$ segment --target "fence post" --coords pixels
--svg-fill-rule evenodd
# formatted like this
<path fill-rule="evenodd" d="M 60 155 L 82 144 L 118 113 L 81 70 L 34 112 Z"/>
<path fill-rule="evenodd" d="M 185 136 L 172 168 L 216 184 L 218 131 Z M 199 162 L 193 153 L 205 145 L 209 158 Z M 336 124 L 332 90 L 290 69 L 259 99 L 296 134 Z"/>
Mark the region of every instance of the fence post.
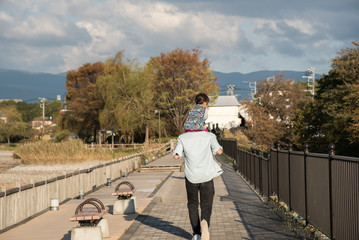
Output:
<path fill-rule="evenodd" d="M 333 239 L 334 239 L 333 234 L 333 207 L 332 200 L 333 202 L 332 189 L 332 161 L 335 155 L 335 145 L 336 144 L 332 143 L 330 144 L 329 145 L 329 183 L 329 193 L 330 215 L 330 238 Z"/>
<path fill-rule="evenodd" d="M 253 181 L 254 186 L 255 190 L 257 188 L 256 183 L 256 159 L 259 154 L 257 154 L 258 150 L 254 150 L 252 158 L 253 162 L 253 174 L 254 172 Z"/>
<path fill-rule="evenodd" d="M 293 144 L 291 143 L 289 143 L 288 146 L 288 178 L 289 184 L 288 182 L 289 198 L 289 210 L 290 212 L 292 208 L 291 207 L 291 174 L 290 161 L 291 153 L 293 148 Z"/>
<path fill-rule="evenodd" d="M 305 196 L 305 223 L 307 226 L 308 222 L 307 205 L 307 170 L 306 168 L 307 156 L 309 152 L 309 145 L 310 144 L 306 143 L 304 145 L 304 180 Z"/>
<path fill-rule="evenodd" d="M 272 181 L 270 174 L 271 174 L 271 154 L 272 148 L 270 148 L 269 154 L 267 156 L 267 161 L 268 159 L 267 166 L 267 180 L 268 182 L 267 187 L 268 193 L 267 191 L 268 196 L 267 196 L 269 200 L 271 194 L 270 189 L 271 191 L 272 186 L 270 186 L 270 185 Z"/>
<path fill-rule="evenodd" d="M 259 151 L 259 183 L 260 193 L 263 197 L 263 185 L 262 178 L 263 180 L 262 173 L 263 153 L 262 151 Z"/>
<path fill-rule="evenodd" d="M 253 184 L 252 179 L 253 179 L 252 172 L 253 172 L 252 170 L 253 164 L 254 166 L 252 159 L 253 159 L 253 155 L 255 155 L 255 151 L 252 147 L 251 152 L 249 159 L 250 166 L 249 169 L 249 180 L 250 184 Z"/>
<path fill-rule="evenodd" d="M 277 168 L 276 170 L 277 174 L 276 172 L 277 176 L 277 196 L 279 201 L 280 197 L 279 184 L 279 153 L 280 147 L 279 143 L 276 143 L 276 150 L 277 152 L 276 157 L 277 155 L 276 160 L 276 166 Z"/>

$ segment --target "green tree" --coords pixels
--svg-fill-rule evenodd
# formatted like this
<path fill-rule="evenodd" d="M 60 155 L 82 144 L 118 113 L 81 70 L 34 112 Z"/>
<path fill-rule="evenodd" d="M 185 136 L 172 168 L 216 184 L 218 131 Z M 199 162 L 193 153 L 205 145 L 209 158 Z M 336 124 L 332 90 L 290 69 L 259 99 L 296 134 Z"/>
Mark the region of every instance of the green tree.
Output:
<path fill-rule="evenodd" d="M 205 58 L 202 60 L 200 59 L 201 51 L 197 49 L 190 51 L 188 50 L 176 49 L 168 54 L 162 52 L 160 56 L 151 58 L 148 64 L 155 75 L 155 98 L 158 99 L 158 107 L 169 121 L 175 128 L 177 134 L 183 133 L 183 125 L 190 109 L 194 104 L 194 100 L 195 95 L 201 92 L 211 95 L 216 95 L 218 90 L 217 80 L 210 69 L 210 64 L 209 60 Z"/>
<path fill-rule="evenodd" d="M 28 125 L 22 121 L 22 119 L 21 115 L 17 110 L 15 106 L 7 105 L 9 106 L 1 106 L 0 109 L 0 138 L 6 139 L 9 145 L 11 142 L 11 138 L 13 138 L 17 136 L 24 137 L 28 128 Z"/>
<path fill-rule="evenodd" d="M 102 109 L 104 104 L 100 97 L 97 95 L 96 83 L 97 79 L 103 72 L 103 63 L 99 62 L 94 63 L 86 63 L 77 70 L 72 70 L 67 73 L 66 78 L 66 84 L 67 92 L 66 101 L 69 111 L 60 118 L 60 127 L 69 129 L 71 131 L 77 133 L 81 137 L 87 139 L 92 136 L 96 137 L 96 133 L 100 126 L 99 119 L 99 113 Z"/>
<path fill-rule="evenodd" d="M 16 102 L 16 107 L 19 112 L 20 113 L 21 113 L 23 121 L 26 122 L 30 122 L 35 118 L 42 116 L 42 109 L 41 109 L 39 104 L 37 103 L 32 103 L 34 104 L 23 102 L 18 102 L 17 104 Z"/>
<path fill-rule="evenodd" d="M 359 75 L 359 41 L 354 41 L 354 47 L 341 50 L 336 57 L 331 60 L 332 64 L 332 68 L 327 75 L 323 75 L 319 80 L 314 103 L 303 109 L 298 116 L 298 120 L 295 128 L 300 142 L 308 142 L 313 147 L 315 151 L 327 152 L 329 143 L 336 143 L 336 154 L 349 155 L 354 155 L 359 156 L 357 150 L 359 146 L 358 129 L 359 117 L 358 113 L 359 103 L 358 95 Z"/>
<path fill-rule="evenodd" d="M 136 60 L 124 59 L 124 51 L 119 51 L 115 56 L 106 60 L 104 67 L 104 75 L 100 77 L 97 84 L 99 92 L 105 104 L 103 111 L 100 114 L 101 127 L 117 130 L 121 129 L 121 133 L 127 135 L 131 136 L 133 142 L 133 137 L 136 132 L 141 132 L 145 127 L 145 142 L 149 143 L 149 131 L 151 122 L 154 117 L 154 109 L 155 101 L 153 91 L 153 74 L 149 66 L 144 67 L 140 67 Z"/>
<path fill-rule="evenodd" d="M 358 146 L 359 144 L 359 83 L 355 84 L 350 85 L 350 92 L 346 97 L 345 95 L 345 99 L 350 107 L 351 117 L 351 121 L 350 121 L 348 126 L 347 127 L 349 133 L 351 133 L 348 139 L 349 139 L 351 145 Z"/>
<path fill-rule="evenodd" d="M 45 116 L 46 116 L 54 118 L 58 117 L 63 106 L 62 102 L 57 100 L 56 100 L 46 103 L 45 108 Z"/>

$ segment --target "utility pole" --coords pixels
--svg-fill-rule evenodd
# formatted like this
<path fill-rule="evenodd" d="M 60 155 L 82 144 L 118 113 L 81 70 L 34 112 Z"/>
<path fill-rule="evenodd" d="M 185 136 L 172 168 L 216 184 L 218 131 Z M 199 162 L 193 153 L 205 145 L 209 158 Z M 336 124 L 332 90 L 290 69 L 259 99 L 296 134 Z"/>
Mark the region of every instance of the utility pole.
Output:
<path fill-rule="evenodd" d="M 302 78 L 307 78 L 307 83 L 308 81 L 307 85 L 309 89 L 305 91 L 309 91 L 314 99 L 315 89 L 315 69 L 314 67 L 310 67 L 306 72 L 306 76 L 302 76 Z"/>
<path fill-rule="evenodd" d="M 40 107 L 41 108 L 43 109 L 42 120 L 42 136 L 44 136 L 44 129 L 45 113 L 45 101 L 48 99 L 39 97 L 38 99 L 42 100 L 39 102 L 41 102 Z"/>
<path fill-rule="evenodd" d="M 271 82 L 273 81 L 274 83 L 275 79 L 275 76 L 270 76 L 272 77 L 267 77 L 267 79 L 270 83 Z"/>
<path fill-rule="evenodd" d="M 228 85 L 227 86 L 227 96 L 233 96 L 234 94 L 235 85 L 234 84 L 230 84 Z"/>
<path fill-rule="evenodd" d="M 254 97 L 257 91 L 256 85 L 256 81 L 252 82 L 247 81 L 243 81 L 243 83 L 245 83 L 249 84 L 249 87 L 251 90 L 252 101 L 255 100 L 255 97 Z"/>

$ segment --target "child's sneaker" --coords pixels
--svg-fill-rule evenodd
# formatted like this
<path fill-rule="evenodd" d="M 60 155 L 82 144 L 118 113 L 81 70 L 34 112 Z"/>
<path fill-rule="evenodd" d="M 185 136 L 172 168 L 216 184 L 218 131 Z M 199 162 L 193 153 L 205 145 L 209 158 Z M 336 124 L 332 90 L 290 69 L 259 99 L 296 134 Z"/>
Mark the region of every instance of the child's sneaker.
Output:
<path fill-rule="evenodd" d="M 201 231 L 202 229 L 201 238 L 203 240 L 209 240 L 209 232 L 208 225 L 207 221 L 203 219 L 201 222 Z"/>
<path fill-rule="evenodd" d="M 200 235 L 197 234 L 193 236 L 192 240 L 201 240 L 201 239 Z"/>

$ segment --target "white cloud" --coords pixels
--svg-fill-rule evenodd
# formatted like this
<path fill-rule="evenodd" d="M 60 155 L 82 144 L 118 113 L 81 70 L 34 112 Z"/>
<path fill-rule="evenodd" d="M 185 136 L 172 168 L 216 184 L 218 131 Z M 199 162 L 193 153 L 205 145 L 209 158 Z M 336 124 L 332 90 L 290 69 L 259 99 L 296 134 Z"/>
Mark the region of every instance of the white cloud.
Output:
<path fill-rule="evenodd" d="M 315 29 L 313 28 L 313 24 L 309 22 L 302 19 L 285 19 L 284 22 L 290 26 L 300 31 L 301 33 L 312 36 L 313 35 L 315 34 Z"/>
<path fill-rule="evenodd" d="M 13 21 L 13 18 L 9 15 L 7 13 L 3 12 L 0 11 L 0 21 L 2 21 L 10 23 Z"/>
<path fill-rule="evenodd" d="M 283 1 L 276 1 L 269 3 L 265 0 L 251 1 L 234 1 L 229 0 L 219 1 L 150 0 L 146 1 L 134 0 L 70 0 L 64 1 L 42 0 L 26 0 L 20 1 L 2 0 L 0 8 L 0 42 L 2 53 L 0 57 L 0 67 L 16 68 L 30 70 L 60 72 L 79 67 L 86 62 L 102 61 L 113 55 L 119 50 L 124 49 L 128 55 L 146 61 L 149 57 L 178 48 L 190 49 L 198 47 L 203 51 L 203 55 L 209 58 L 218 71 L 239 71 L 246 72 L 268 68 L 283 69 L 296 66 L 296 70 L 317 59 L 325 59 L 336 54 L 340 47 L 347 46 L 351 40 L 359 39 L 358 33 L 355 28 L 359 20 L 357 12 L 359 6 L 351 0 L 344 0 L 339 4 L 327 4 L 324 9 L 319 3 L 311 3 L 311 8 L 306 7 L 310 0 L 283 5 Z M 328 68 L 328 61 L 323 61 L 321 68 Z M 349 7 L 345 7 L 347 2 Z M 336 11 L 339 7 L 341 11 Z"/>
<path fill-rule="evenodd" d="M 55 17 L 47 15 L 42 15 L 38 16 L 31 16 L 25 21 L 19 22 L 18 25 L 13 27 L 9 32 L 8 37 L 14 39 L 27 39 L 36 38 L 47 35 L 51 36 L 60 37 L 64 37 L 66 34 L 66 30 L 61 20 Z"/>
<path fill-rule="evenodd" d="M 172 32 L 181 27 L 183 23 L 188 15 L 179 11 L 175 6 L 165 3 L 160 2 L 152 4 L 151 2 L 147 2 L 140 4 L 135 4 L 131 1 L 120 1 L 119 8 L 120 6 L 122 15 L 124 19 L 129 19 L 142 28 L 149 31 L 158 32 L 163 32 L 167 31 Z"/>

